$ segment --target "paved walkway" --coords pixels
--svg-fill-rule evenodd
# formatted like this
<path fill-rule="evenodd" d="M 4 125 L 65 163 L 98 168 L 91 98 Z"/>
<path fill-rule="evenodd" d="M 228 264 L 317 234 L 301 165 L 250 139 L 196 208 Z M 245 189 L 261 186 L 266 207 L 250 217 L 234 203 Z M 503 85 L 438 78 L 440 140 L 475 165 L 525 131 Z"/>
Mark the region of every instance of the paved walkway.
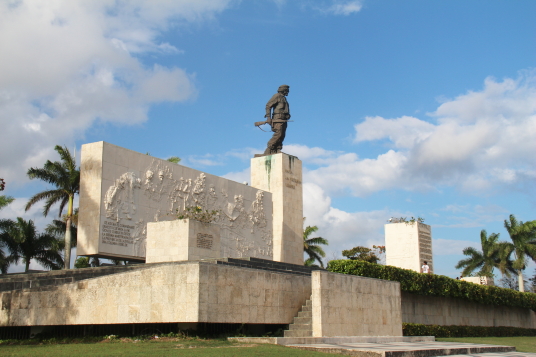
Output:
<path fill-rule="evenodd" d="M 511 352 L 502 352 L 498 353 L 487 353 L 463 355 L 450 355 L 447 357 L 468 357 L 466 356 L 473 357 L 532 357 L 536 356 L 536 353 Z"/>
<path fill-rule="evenodd" d="M 364 343 L 316 344 L 296 344 L 287 346 L 302 349 L 358 356 L 383 356 L 387 357 L 392 356 L 409 357 L 413 356 L 417 357 L 424 356 L 444 356 L 455 357 L 468 356 L 497 357 L 501 356 L 516 357 L 536 357 L 536 353 L 524 353 L 511 351 L 515 348 L 508 346 L 489 345 L 479 344 L 444 342 L 391 342 L 389 343 Z"/>

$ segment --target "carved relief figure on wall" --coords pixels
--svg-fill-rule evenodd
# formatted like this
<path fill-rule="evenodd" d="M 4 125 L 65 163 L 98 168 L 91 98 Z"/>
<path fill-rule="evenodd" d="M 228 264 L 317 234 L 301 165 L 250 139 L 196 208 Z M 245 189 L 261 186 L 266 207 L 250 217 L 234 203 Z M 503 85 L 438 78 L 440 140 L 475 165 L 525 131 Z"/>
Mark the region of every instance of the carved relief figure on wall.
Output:
<path fill-rule="evenodd" d="M 130 221 L 135 214 L 137 207 L 136 208 L 135 190 L 141 186 L 141 180 L 133 172 L 128 172 L 121 175 L 120 178 L 115 180 L 115 184 L 109 187 L 105 195 L 104 202 L 107 218 L 115 219 L 117 221 L 124 217 Z"/>
<path fill-rule="evenodd" d="M 134 246 L 134 256 L 144 256 L 146 249 L 146 224 L 143 219 L 140 218 L 136 224 L 134 229 L 132 232 L 131 237 L 133 238 Z"/>
<path fill-rule="evenodd" d="M 221 212 L 213 223 L 219 225 L 222 230 L 222 237 L 226 237 L 222 247 L 230 257 L 249 255 L 265 258 L 271 258 L 271 230 L 268 226 L 263 203 L 263 191 L 257 190 L 253 201 L 250 197 L 247 203 L 242 193 L 228 194 L 226 185 L 216 186 L 217 181 L 211 181 L 205 173 L 180 177 L 183 171 L 173 171 L 177 168 L 169 168 L 165 163 L 154 159 L 152 163 L 140 171 L 140 177 L 133 172 L 125 172 L 107 189 L 103 201 L 106 218 L 112 221 L 104 221 L 101 236 L 101 243 L 127 248 L 129 254 L 139 257 L 145 256 L 146 232 L 147 222 L 174 219 L 178 213 L 194 205 L 210 211 L 215 210 Z M 256 235 L 256 239 L 252 240 L 250 235 Z"/>
<path fill-rule="evenodd" d="M 253 233 L 255 227 L 261 228 L 266 227 L 267 222 L 266 217 L 264 213 L 263 198 L 263 191 L 259 190 L 256 194 L 256 200 L 252 202 L 251 208 L 251 212 L 249 216 L 249 219 L 252 225 L 251 233 Z"/>

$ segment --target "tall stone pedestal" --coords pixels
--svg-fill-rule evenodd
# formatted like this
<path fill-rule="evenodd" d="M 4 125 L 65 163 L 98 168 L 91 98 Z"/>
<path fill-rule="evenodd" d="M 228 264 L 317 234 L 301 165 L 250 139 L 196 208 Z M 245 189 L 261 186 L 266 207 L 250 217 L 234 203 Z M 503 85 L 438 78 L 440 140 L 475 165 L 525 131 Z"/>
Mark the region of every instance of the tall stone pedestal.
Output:
<path fill-rule="evenodd" d="M 272 193 L 273 211 L 273 260 L 288 263 L 303 265 L 303 200 L 302 177 L 302 163 L 298 158 L 284 153 L 259 157 L 251 159 L 251 186 Z"/>
<path fill-rule="evenodd" d="M 431 227 L 425 224 L 416 222 L 412 223 L 402 222 L 398 223 L 385 224 L 386 264 L 406 269 L 410 269 L 419 272 L 424 261 L 427 261 L 432 273 L 434 271 L 433 264 Z"/>

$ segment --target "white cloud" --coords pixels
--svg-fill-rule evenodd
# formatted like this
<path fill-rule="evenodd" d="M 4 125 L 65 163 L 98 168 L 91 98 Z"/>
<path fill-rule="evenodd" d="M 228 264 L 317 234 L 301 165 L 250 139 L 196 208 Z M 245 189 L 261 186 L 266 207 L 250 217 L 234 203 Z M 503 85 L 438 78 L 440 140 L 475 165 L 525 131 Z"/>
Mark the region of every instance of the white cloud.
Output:
<path fill-rule="evenodd" d="M 329 7 L 327 11 L 336 15 L 344 15 L 346 16 L 355 13 L 359 12 L 362 8 L 362 1 L 358 0 L 346 1 L 342 1 L 334 0 L 334 4 Z"/>
<path fill-rule="evenodd" d="M 242 171 L 236 172 L 231 172 L 224 175 L 221 177 L 231 180 L 241 183 L 246 182 L 248 182 L 248 184 L 251 184 L 251 178 L 250 169 L 248 166 L 248 168 Z"/>
<path fill-rule="evenodd" d="M 371 141 L 387 138 L 393 143 L 396 148 L 410 148 L 429 137 L 434 132 L 434 125 L 420 120 L 413 117 L 404 116 L 400 118 L 388 120 L 378 116 L 376 117 L 367 117 L 364 122 L 355 125 L 356 134 L 354 142 Z"/>
<path fill-rule="evenodd" d="M 430 115 L 438 121 L 434 124 L 414 117 L 403 116 L 392 120 L 379 117 L 368 117 L 361 123 L 355 125 L 355 142 L 386 140 L 393 148 L 374 158 L 361 158 L 355 153 L 331 152 L 318 147 L 312 148 L 295 145 L 290 149 L 306 162 L 320 164 L 318 168 L 304 172 L 305 180 L 316 184 L 329 194 L 339 194 L 349 192 L 356 196 L 364 196 L 378 191 L 393 189 L 420 190 L 439 190 L 444 186 L 450 186 L 469 193 L 488 194 L 500 187 L 516 187 L 520 185 L 533 185 L 536 174 L 536 162 L 533 158 L 536 146 L 536 71 L 522 71 L 517 80 L 507 79 L 499 81 L 487 77 L 482 91 L 473 91 L 444 102 Z"/>
<path fill-rule="evenodd" d="M 193 22 L 211 19 L 230 5 L 232 0 L 134 1 L 127 2 L 112 0 L 78 1 L 54 0 L 44 2 L 24 1 L 0 2 L 0 46 L 2 50 L 2 65 L 0 69 L 0 121 L 3 139 L 0 143 L 0 160 L 2 164 L 2 176 L 10 182 L 21 184 L 26 181 L 25 174 L 28 167 L 39 166 L 52 155 L 54 144 L 65 144 L 70 146 L 97 120 L 129 125 L 146 121 L 148 109 L 152 104 L 165 101 L 181 101 L 196 98 L 195 75 L 175 67 L 170 68 L 155 64 L 147 69 L 135 55 L 149 52 L 162 53 L 180 53 L 180 49 L 159 40 L 160 34 L 171 27 L 178 28 Z"/>
<path fill-rule="evenodd" d="M 301 160 L 310 163 L 319 164 L 323 164 L 331 162 L 333 158 L 343 153 L 344 152 L 338 151 L 332 151 L 317 147 L 310 148 L 304 145 L 294 144 L 290 144 L 284 146 L 284 152 L 297 157 Z"/>
<path fill-rule="evenodd" d="M 438 238 L 439 239 L 433 239 L 433 255 L 463 255 L 463 249 L 467 247 L 473 247 L 478 250 L 482 250 L 478 242 L 461 240 L 454 240 Z"/>
<path fill-rule="evenodd" d="M 16 220 L 17 217 L 20 217 L 26 220 L 33 220 L 37 230 L 40 232 L 43 232 L 47 224 L 51 223 L 52 219 L 57 219 L 58 215 L 57 207 L 52 209 L 47 218 L 42 215 L 43 204 L 38 204 L 34 205 L 30 210 L 26 211 L 24 209 L 27 203 L 29 198 L 25 197 L 20 198 L 16 198 L 12 203 L 0 210 L 0 219 L 7 219 Z"/>
<path fill-rule="evenodd" d="M 341 250 L 350 249 L 358 245 L 363 246 L 372 247 L 372 245 L 383 245 L 384 241 L 384 226 L 387 222 L 388 217 L 395 216 L 401 216 L 400 212 L 384 210 L 379 210 L 367 212 L 348 212 L 332 207 L 331 203 L 331 199 L 321 187 L 313 183 L 308 182 L 304 182 L 303 187 L 305 226 L 310 225 L 316 225 L 319 229 L 314 236 L 320 236 L 329 240 L 329 245 L 323 248 L 326 253 L 326 261 L 334 259 L 338 259 L 342 258 Z"/>
<path fill-rule="evenodd" d="M 478 205 L 473 206 L 468 204 L 464 205 L 451 204 L 440 210 L 450 212 L 442 216 L 443 224 L 434 224 L 435 227 L 463 228 L 478 227 L 485 227 L 487 223 L 494 222 L 500 222 L 506 217 L 509 212 L 504 208 L 496 204 Z"/>
<path fill-rule="evenodd" d="M 358 12 L 362 9 L 364 0 L 324 0 L 320 1 L 312 2 L 303 1 L 304 6 L 312 9 L 321 13 L 329 15 L 338 15 L 347 16 Z"/>

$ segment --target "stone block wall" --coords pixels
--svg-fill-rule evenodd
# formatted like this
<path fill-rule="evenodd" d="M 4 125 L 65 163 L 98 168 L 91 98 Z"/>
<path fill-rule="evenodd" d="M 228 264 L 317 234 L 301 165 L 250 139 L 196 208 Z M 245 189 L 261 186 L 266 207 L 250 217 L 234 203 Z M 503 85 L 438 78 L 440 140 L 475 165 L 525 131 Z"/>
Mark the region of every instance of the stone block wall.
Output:
<path fill-rule="evenodd" d="M 146 263 L 181 261 L 207 259 L 215 259 L 220 258 L 220 227 L 214 224 L 201 222 L 195 220 L 185 219 L 160 222 L 151 222 L 147 223 L 147 240 Z"/>
<path fill-rule="evenodd" d="M 156 264 L 138 269 L 61 285 L 0 292 L 0 326 L 26 326 L 143 323 L 178 322 L 264 323 L 285 324 L 290 323 L 300 307 L 311 294 L 310 275 L 288 274 L 208 263 L 186 262 Z"/>
<path fill-rule="evenodd" d="M 311 277 L 306 275 L 284 274 L 266 271 L 233 267 L 227 267 L 207 264 L 200 265 L 199 280 L 199 322 L 228 323 L 251 323 L 274 324 L 290 324 L 300 308 L 311 295 Z"/>
<path fill-rule="evenodd" d="M 480 304 L 459 299 L 452 298 L 417 295 L 404 292 L 402 294 L 402 321 L 406 323 L 414 323 L 430 325 L 454 325 L 477 326 L 508 326 L 526 328 L 536 328 L 536 317 L 534 312 L 528 309 L 502 306 Z"/>
<path fill-rule="evenodd" d="M 356 336 L 402 336 L 402 317 L 400 301 L 400 284 L 395 282 L 315 270 L 312 274 L 312 313 L 313 337 Z"/>

